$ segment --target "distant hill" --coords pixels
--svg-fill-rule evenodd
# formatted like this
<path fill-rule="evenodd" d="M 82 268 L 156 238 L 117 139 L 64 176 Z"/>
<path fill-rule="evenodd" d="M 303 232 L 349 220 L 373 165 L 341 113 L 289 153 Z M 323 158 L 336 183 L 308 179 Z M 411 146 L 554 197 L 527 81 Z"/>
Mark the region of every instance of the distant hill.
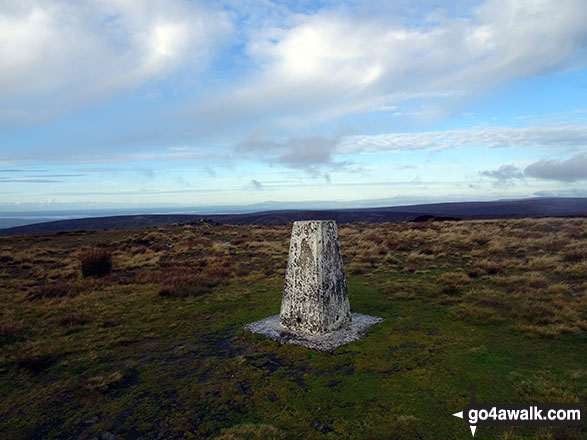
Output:
<path fill-rule="evenodd" d="M 258 224 L 287 223 L 299 220 L 309 220 L 332 219 L 339 223 L 360 222 L 382 222 L 435 220 L 440 221 L 466 219 L 490 219 L 536 217 L 558 217 L 587 216 L 587 198 L 534 198 L 532 199 L 496 201 L 488 202 L 471 202 L 443 203 L 390 207 L 350 209 L 314 210 L 280 210 L 241 214 L 205 215 L 168 214 L 164 215 L 128 215 L 65 220 L 40 223 L 9 228 L 0 229 L 0 235 L 5 235 L 84 230 L 121 229 L 138 228 L 205 221 L 227 224 Z"/>

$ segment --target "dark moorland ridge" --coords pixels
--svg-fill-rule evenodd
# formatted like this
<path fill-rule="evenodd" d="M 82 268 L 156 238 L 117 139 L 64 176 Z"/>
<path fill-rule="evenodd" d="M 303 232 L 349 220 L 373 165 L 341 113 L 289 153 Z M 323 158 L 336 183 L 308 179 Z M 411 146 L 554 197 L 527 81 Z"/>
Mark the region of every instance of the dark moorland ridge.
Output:
<path fill-rule="evenodd" d="M 587 198 L 534 198 L 530 199 L 486 202 L 466 202 L 427 204 L 406 206 L 373 208 L 322 210 L 288 210 L 270 211 L 242 214 L 206 215 L 184 215 L 180 214 L 158 215 L 136 215 L 101 217 L 55 221 L 1 229 L 0 235 L 7 235 L 64 231 L 138 228 L 195 222 L 208 221 L 226 224 L 262 224 L 287 223 L 299 220 L 311 220 L 332 219 L 339 223 L 362 222 L 375 222 L 445 220 L 487 219 L 538 217 L 587 217 Z"/>

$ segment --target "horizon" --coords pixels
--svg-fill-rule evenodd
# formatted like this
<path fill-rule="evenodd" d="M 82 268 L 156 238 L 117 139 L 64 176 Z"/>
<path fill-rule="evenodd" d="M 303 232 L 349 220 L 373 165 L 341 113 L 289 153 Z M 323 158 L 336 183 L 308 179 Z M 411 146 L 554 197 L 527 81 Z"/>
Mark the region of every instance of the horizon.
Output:
<path fill-rule="evenodd" d="M 373 2 L 355 1 L 238 2 L 226 0 L 213 3 L 171 0 L 163 6 L 154 0 L 96 2 L 7 0 L 0 9 L 0 97 L 0 211 L 5 215 L 35 211 L 133 210 L 206 208 L 226 209 L 267 204 L 375 206 L 376 201 L 395 201 L 395 205 L 557 197 L 587 197 L 587 10 L 581 0 L 492 0 L 455 3 L 442 7 L 428 1 Z"/>
<path fill-rule="evenodd" d="M 58 213 L 67 214 L 76 214 L 92 212 L 111 212 L 146 213 L 160 210 L 166 213 L 182 213 L 190 211 L 196 212 L 200 210 L 204 214 L 219 214 L 231 212 L 253 213 L 256 208 L 262 211 L 277 209 L 311 210 L 348 209 L 422 206 L 439 204 L 482 203 L 537 200 L 564 199 L 583 199 L 587 197 L 578 196 L 533 196 L 535 197 L 487 199 L 452 199 L 440 200 L 433 198 L 423 198 L 419 200 L 405 199 L 363 199 L 347 201 L 339 201 L 317 200 L 288 202 L 276 200 L 266 200 L 259 203 L 226 205 L 149 205 L 126 206 L 112 204 L 101 206 L 78 208 L 65 204 L 60 207 L 54 204 L 46 204 L 31 210 L 33 206 L 20 204 L 13 206 L 11 210 L 3 211 L 0 215 L 13 216 L 28 214 L 49 215 Z"/>
<path fill-rule="evenodd" d="M 412 202 L 392 204 L 390 199 L 364 200 L 359 200 L 348 202 L 319 201 L 305 202 L 290 202 L 268 201 L 254 204 L 242 205 L 196 206 L 168 206 L 124 208 L 119 207 L 84 209 L 11 210 L 0 213 L 0 230 L 15 227 L 65 220 L 78 220 L 90 218 L 163 215 L 201 215 L 205 216 L 253 214 L 267 212 L 294 211 L 319 211 L 372 210 L 403 207 L 407 208 L 451 205 L 487 203 L 492 204 L 506 202 L 526 202 L 536 200 L 587 199 L 587 197 L 534 197 L 530 198 L 511 198 L 491 200 L 481 200 L 433 201 L 417 203 Z"/>

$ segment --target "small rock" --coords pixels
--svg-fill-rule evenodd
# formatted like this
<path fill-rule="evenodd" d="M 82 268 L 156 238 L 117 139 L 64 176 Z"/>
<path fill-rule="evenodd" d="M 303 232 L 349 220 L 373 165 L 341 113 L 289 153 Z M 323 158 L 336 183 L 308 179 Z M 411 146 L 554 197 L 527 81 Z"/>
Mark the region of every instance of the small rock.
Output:
<path fill-rule="evenodd" d="M 175 347 L 171 350 L 172 353 L 177 355 L 178 354 L 183 350 L 185 349 L 185 347 L 184 345 L 180 345 Z"/>
<path fill-rule="evenodd" d="M 107 430 L 100 435 L 100 440 L 117 440 L 115 435 Z"/>
<path fill-rule="evenodd" d="M 83 424 L 93 424 L 99 421 L 99 417 L 96 415 L 84 420 Z"/>

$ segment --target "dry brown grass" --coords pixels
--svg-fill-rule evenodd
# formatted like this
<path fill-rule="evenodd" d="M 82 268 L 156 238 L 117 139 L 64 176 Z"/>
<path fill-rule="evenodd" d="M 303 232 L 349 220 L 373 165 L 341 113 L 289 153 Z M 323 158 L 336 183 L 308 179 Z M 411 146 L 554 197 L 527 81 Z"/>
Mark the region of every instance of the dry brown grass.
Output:
<path fill-rule="evenodd" d="M 583 260 L 587 257 L 587 252 L 584 248 L 582 249 L 573 249 L 565 251 L 564 250 L 562 254 L 563 256 L 563 260 L 567 262 L 575 263 L 579 262 Z"/>
<path fill-rule="evenodd" d="M 85 277 L 102 277 L 110 273 L 112 269 L 112 254 L 110 250 L 101 248 L 97 248 L 91 249 L 82 252 L 79 257 L 82 275 Z"/>
<path fill-rule="evenodd" d="M 98 391 L 101 392 L 105 392 L 111 389 L 115 388 L 122 383 L 125 379 L 124 373 L 117 371 L 105 376 L 99 375 L 88 378 L 84 386 L 88 390 Z"/>
<path fill-rule="evenodd" d="M 545 255 L 541 255 L 543 256 L 538 256 L 531 259 L 528 264 L 528 267 L 534 270 L 541 270 L 539 271 L 551 270 L 555 268 L 559 265 L 560 261 L 559 256 Z"/>
<path fill-rule="evenodd" d="M 407 256 L 406 261 L 409 263 L 415 264 L 419 264 L 427 262 L 434 259 L 434 256 L 421 252 L 412 252 Z"/>
<path fill-rule="evenodd" d="M 580 255 L 587 238 L 587 219 L 529 219 L 434 223 L 344 224 L 338 227 L 353 311 L 376 314 L 387 319 L 363 341 L 338 353 L 307 356 L 304 350 L 275 347 L 275 343 L 243 335 L 243 324 L 278 310 L 292 225 L 240 226 L 203 225 L 0 238 L 0 343 L 3 351 L 0 368 L 8 376 L 5 408 L 20 412 L 30 400 L 40 401 L 31 412 L 17 415 L 11 426 L 15 433 L 26 415 L 36 419 L 20 438 L 50 424 L 50 437 L 65 433 L 73 437 L 90 438 L 101 433 L 108 417 L 129 427 L 146 426 L 136 437 L 169 420 L 203 420 L 211 427 L 239 426 L 227 433 L 235 438 L 260 426 L 242 427 L 242 422 L 284 415 L 279 402 L 291 401 L 295 411 L 275 425 L 294 430 L 308 405 L 320 408 L 320 387 L 331 391 L 340 420 L 352 418 L 357 401 L 371 415 L 401 398 L 401 386 L 374 395 L 372 390 L 416 376 L 423 388 L 436 384 L 427 401 L 391 418 L 395 426 L 410 426 L 398 438 L 413 436 L 411 413 L 426 421 L 425 411 L 435 407 L 434 395 L 446 395 L 446 382 L 458 386 L 459 370 L 497 385 L 495 392 L 511 401 L 571 401 L 585 381 L 580 348 L 587 330 L 587 260 Z M 108 276 L 83 277 L 79 269 L 79 249 L 111 248 L 114 264 Z M 345 430 L 341 422 L 330 435 L 356 439 L 366 424 Z M 81 434 L 77 428 L 88 415 L 83 408 L 104 418 Z M 457 438 L 453 431 L 436 430 L 419 432 L 423 438 Z M 265 357 L 278 360 L 273 378 L 259 367 Z M 388 348 L 418 342 L 413 347 L 390 358 Z M 193 433 L 194 438 L 213 431 L 188 431 L 179 425 L 176 437 Z M 384 411 L 368 423 L 384 424 L 390 415 Z M 137 365 L 137 378 L 124 378 L 130 365 Z M 394 433 L 373 430 L 373 438 L 394 437 Z M 272 392 L 279 398 L 273 409 L 266 405 Z M 202 405 L 176 405 L 186 399 L 197 399 Z M 201 419 L 203 405 L 210 409 L 210 417 Z M 63 426 L 52 423 L 67 412 Z M 64 397 L 73 399 L 66 406 L 57 405 Z M 524 337 L 555 339 L 524 342 Z M 305 392 L 291 394 L 301 382 Z M 454 392 L 452 400 L 469 398 Z M 127 419 L 128 407 L 138 409 Z M 340 383 L 330 389 L 330 378 Z M 203 394 L 218 389 L 222 395 Z M 172 438 L 171 430 L 158 435 Z M 307 438 L 318 435 L 312 427 Z M 225 358 L 224 349 L 235 351 Z M 345 373 L 350 366 L 355 377 Z M 182 410 L 169 412 L 163 406 Z M 365 386 L 357 387 L 357 377 Z"/>
<path fill-rule="evenodd" d="M 30 291 L 28 295 L 29 299 L 36 299 L 57 298 L 61 297 L 70 296 L 78 292 L 78 289 L 70 283 L 63 281 L 58 281 L 44 284 L 37 288 Z"/>
<path fill-rule="evenodd" d="M 390 290 L 390 297 L 436 297 L 464 319 L 494 321 L 492 313 L 501 314 L 501 318 L 511 320 L 513 328 L 526 334 L 543 337 L 582 331 L 587 311 L 587 260 L 584 255 L 587 244 L 587 219 L 522 219 L 450 222 L 366 224 L 358 223 L 338 225 L 346 273 L 349 278 L 375 274 L 374 284 L 408 275 L 411 284 L 402 285 Z M 59 247 L 46 237 L 28 237 L 26 246 L 7 241 L 0 256 L 3 266 L 0 279 L 7 292 L 26 293 L 29 299 L 63 300 L 82 294 L 124 284 L 154 284 L 162 296 L 196 296 L 210 293 L 237 278 L 265 279 L 283 276 L 286 265 L 291 225 L 221 226 L 198 225 L 127 231 L 63 235 Z M 93 249 L 111 249 L 115 264 L 107 276 L 83 278 L 79 271 L 78 249 L 83 246 Z M 475 308 L 483 310 L 481 317 Z"/>
<path fill-rule="evenodd" d="M 90 320 L 88 316 L 82 313 L 73 313 L 75 314 L 70 314 L 60 317 L 57 321 L 57 325 L 63 327 L 72 327 L 87 324 Z"/>
<path fill-rule="evenodd" d="M 574 391 L 566 384 L 559 382 L 545 374 L 531 379 L 525 378 L 518 375 L 515 377 L 516 381 L 514 386 L 521 397 L 526 401 L 534 401 L 542 403 L 563 402 L 577 402 L 577 396 Z"/>
<path fill-rule="evenodd" d="M 145 247 L 132 247 L 125 252 L 117 252 L 118 270 L 131 271 L 137 269 L 143 269 L 147 267 L 153 267 L 157 264 L 161 257 L 160 251 L 158 251 Z"/>
<path fill-rule="evenodd" d="M 550 282 L 540 272 L 529 272 L 521 275 L 516 275 L 499 277 L 495 278 L 497 283 L 505 287 L 506 292 L 511 293 L 520 293 L 530 295 L 537 289 L 546 288 Z"/>
<path fill-rule="evenodd" d="M 484 307 L 477 305 L 465 303 L 460 303 L 450 309 L 450 314 L 456 318 L 478 324 L 491 324 L 505 321 L 505 317 L 490 307 Z"/>
<path fill-rule="evenodd" d="M 215 440 L 241 440 L 245 439 L 250 440 L 287 440 L 288 435 L 274 426 L 267 424 L 260 424 L 244 423 L 227 428 L 222 430 L 219 436 L 215 437 Z"/>
<path fill-rule="evenodd" d="M 444 272 L 438 279 L 438 283 L 440 284 L 442 293 L 449 295 L 453 295 L 459 293 L 466 286 L 472 281 L 465 273 L 461 272 Z"/>
<path fill-rule="evenodd" d="M 434 287 L 428 291 L 441 297 L 441 302 L 451 306 L 453 315 L 474 322 L 499 322 L 511 320 L 512 328 L 529 336 L 550 337 L 584 331 L 587 308 L 585 303 L 587 264 L 586 255 L 587 219 L 551 219 L 492 220 L 417 224 L 401 223 L 381 225 L 352 224 L 339 227 L 343 252 L 347 261 L 345 268 L 348 275 L 353 276 L 369 273 L 394 274 L 406 272 L 428 277 L 427 273 L 442 268 L 443 272 L 432 279 Z M 389 294 L 412 297 L 409 287 L 401 286 Z M 388 252 L 384 253 L 379 246 L 384 246 Z"/>
<path fill-rule="evenodd" d="M 160 280 L 164 287 L 159 292 L 159 296 L 170 297 L 197 296 L 210 292 L 212 288 L 223 283 L 227 283 L 236 272 L 230 257 L 208 257 L 191 262 L 170 260 L 161 264 L 162 268 Z"/>
<path fill-rule="evenodd" d="M 25 330 L 22 322 L 11 319 L 2 319 L 0 322 L 0 345 L 5 344 L 11 343 L 22 339 L 25 334 Z"/>
<path fill-rule="evenodd" d="M 33 373 L 37 373 L 51 365 L 56 359 L 51 355 L 46 353 L 38 353 L 25 351 L 21 353 L 16 356 L 14 362 L 16 366 L 23 369 Z"/>

